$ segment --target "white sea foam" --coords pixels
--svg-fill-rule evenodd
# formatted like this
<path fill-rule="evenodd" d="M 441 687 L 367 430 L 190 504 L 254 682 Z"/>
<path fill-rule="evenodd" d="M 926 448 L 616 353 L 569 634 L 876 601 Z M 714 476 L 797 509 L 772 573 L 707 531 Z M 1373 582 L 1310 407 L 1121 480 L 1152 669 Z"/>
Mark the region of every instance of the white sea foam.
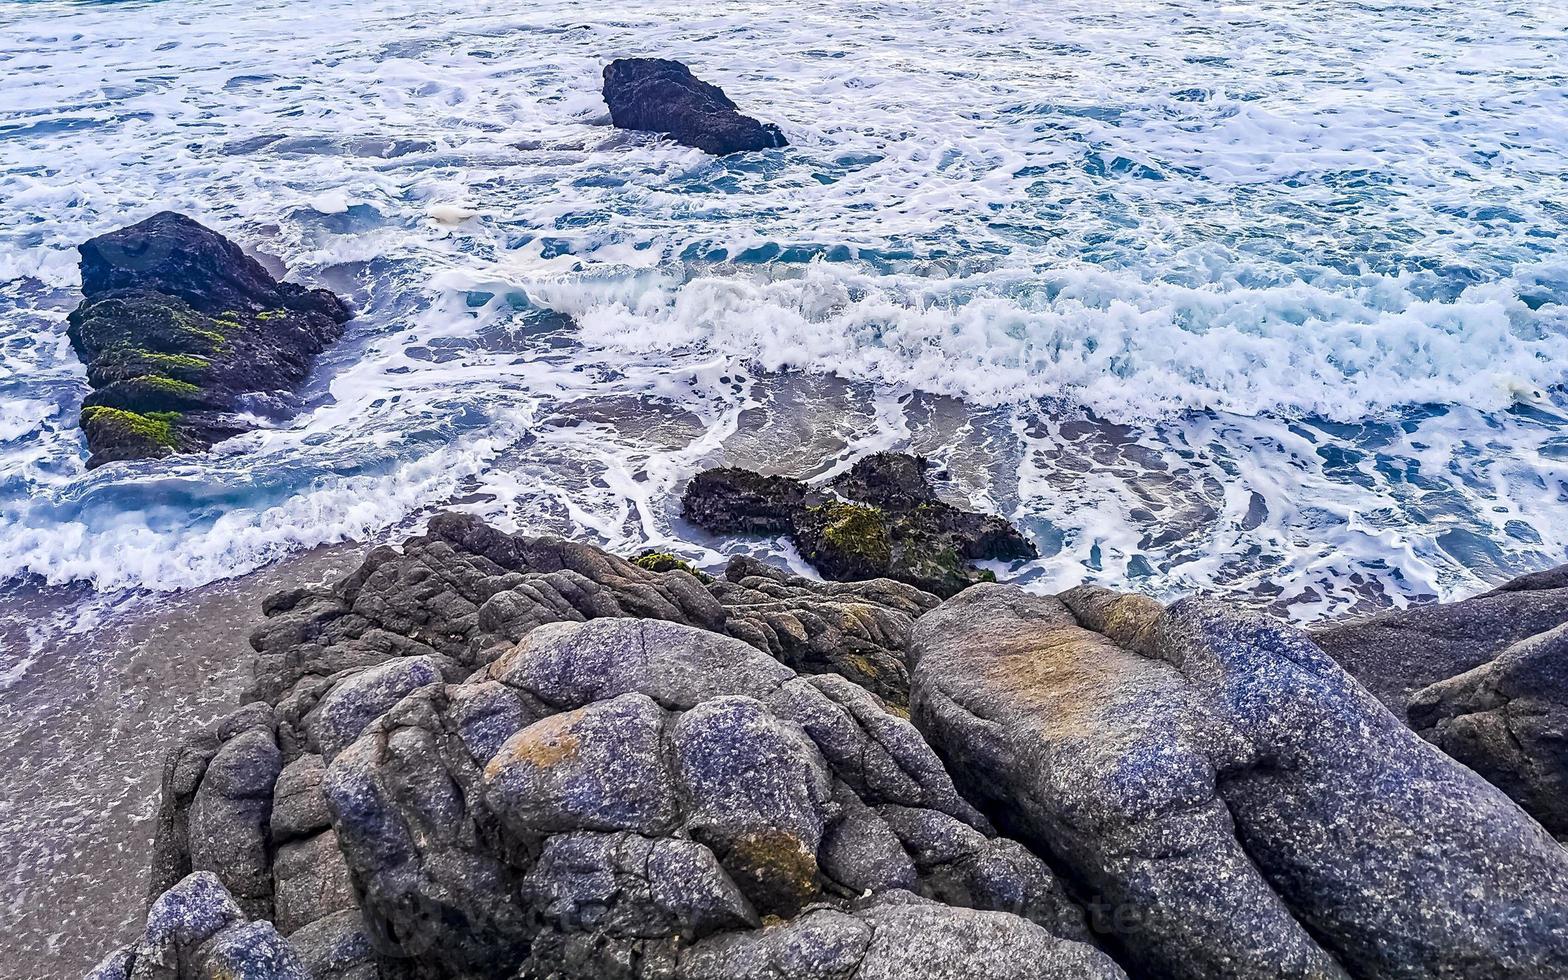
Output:
<path fill-rule="evenodd" d="M 519 528 L 586 535 L 623 550 L 654 542 L 711 562 L 740 544 L 711 540 L 680 522 L 673 498 L 692 471 L 719 458 L 826 476 L 866 451 L 911 447 L 947 464 L 954 492 L 1013 514 L 1040 540 L 1046 558 L 1016 572 L 1041 589 L 1093 578 L 1165 593 L 1196 587 L 1232 588 L 1310 618 L 1362 604 L 1454 593 L 1568 556 L 1562 364 L 1568 363 L 1568 222 L 1558 194 L 1568 143 L 1568 10 L 1494 0 L 1037 3 L 744 5 L 436 4 L 431 0 L 196 0 L 103 4 L 0 1 L 0 200 L 0 573 L 115 587 L 182 588 L 241 573 L 300 547 L 414 527 L 431 506 L 453 502 Z M 86 471 L 76 412 L 87 385 L 63 333 L 77 285 L 75 243 L 165 207 L 189 211 L 312 280 L 352 295 L 363 311 L 300 396 L 298 416 L 197 457 Z M 680 57 L 790 136 L 791 149 L 725 160 L 608 127 L 598 79 L 604 61 L 624 53 Z"/>

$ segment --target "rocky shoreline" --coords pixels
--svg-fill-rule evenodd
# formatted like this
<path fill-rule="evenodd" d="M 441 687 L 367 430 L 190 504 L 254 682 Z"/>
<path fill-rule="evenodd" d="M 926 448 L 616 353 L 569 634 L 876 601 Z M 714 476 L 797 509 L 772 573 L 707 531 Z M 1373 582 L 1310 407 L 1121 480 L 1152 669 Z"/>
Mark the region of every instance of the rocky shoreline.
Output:
<path fill-rule="evenodd" d="M 334 586 L 287 589 L 266 600 L 247 703 L 170 755 L 143 935 L 105 960 L 93 977 L 413 977 L 704 978 L 851 977 L 1532 978 L 1568 975 L 1568 853 L 1558 841 L 1568 687 L 1558 646 L 1568 615 L 1568 572 L 1529 575 L 1483 596 L 1304 631 L 1209 600 L 1156 601 L 1088 586 L 1050 597 L 981 581 L 944 600 L 900 581 L 819 582 L 738 558 L 715 580 L 657 561 L 638 564 L 574 541 L 502 533 L 467 515 L 442 514 L 400 548 L 380 547 Z"/>
<path fill-rule="evenodd" d="M 823 484 L 728 466 L 698 473 L 681 502 L 685 518 L 711 533 L 785 536 L 828 582 L 737 557 L 715 578 L 663 553 L 624 559 L 583 542 L 502 532 L 467 514 L 442 513 L 400 547 L 379 546 L 336 582 L 278 590 L 263 601 L 252 675 L 234 710 L 182 740 L 165 761 L 140 934 L 103 958 L 90 980 L 546 980 L 1069 980 L 1535 980 L 1568 974 L 1568 566 L 1526 576 L 1483 596 L 1304 631 L 1202 596 L 1170 603 L 1087 584 L 1046 596 L 997 581 L 996 565 L 1036 558 L 1034 543 L 1005 520 L 942 501 L 924 458 L 877 452 Z M 93 465 L 203 450 L 276 416 L 353 313 L 335 294 L 278 281 L 222 234 L 167 211 L 81 245 L 83 294 L 68 333 L 94 387 L 81 412 Z M 784 147 L 786 138 L 675 61 L 623 58 L 603 69 L 611 122 L 717 155 Z"/>

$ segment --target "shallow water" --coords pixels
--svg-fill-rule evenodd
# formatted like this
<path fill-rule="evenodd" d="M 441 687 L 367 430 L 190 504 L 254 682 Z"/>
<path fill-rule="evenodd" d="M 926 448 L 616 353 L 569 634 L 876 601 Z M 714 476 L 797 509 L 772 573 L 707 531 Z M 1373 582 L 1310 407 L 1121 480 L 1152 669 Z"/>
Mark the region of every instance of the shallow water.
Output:
<path fill-rule="evenodd" d="M 92 4 L 0 1 L 0 575 L 116 590 L 194 588 L 324 542 L 387 537 L 448 501 L 516 526 L 585 536 L 626 551 L 652 542 L 712 563 L 733 546 L 682 526 L 673 498 L 694 470 L 725 457 L 821 476 L 875 447 L 928 451 L 953 474 L 948 492 L 1014 515 L 1037 537 L 1044 558 L 1015 572 L 1042 589 L 1093 578 L 1165 595 L 1199 586 L 1234 593 L 1301 619 L 1463 591 L 1568 557 L 1564 496 L 1568 270 L 1561 174 L 1568 143 L 1568 9 L 1516 2 L 1168 2 L 731 4 L 469 4 L 272 0 Z M 74 244 L 163 208 L 183 209 L 288 266 L 295 278 L 345 291 L 363 311 L 299 396 L 297 415 L 198 458 L 109 466 L 88 475 L 76 414 L 87 385 L 62 330 L 77 289 Z M 597 74 L 611 56 L 651 53 L 681 58 L 790 136 L 791 148 L 723 160 L 608 127 Z M 427 216 L 432 205 L 463 205 L 478 215 L 454 228 Z"/>
<path fill-rule="evenodd" d="M 5 924 L 5 956 L 0 961 L 0 979 L 21 980 L 80 977 L 113 948 L 138 934 L 136 919 L 145 919 L 146 874 L 159 807 L 164 754 L 193 729 L 235 709 L 250 676 L 250 652 L 245 639 L 257 620 L 261 596 L 278 588 L 335 579 L 357 563 L 358 548 L 320 549 L 245 577 L 155 599 L 124 598 L 109 610 L 56 590 L 20 590 L 0 611 L 0 642 L 30 650 L 34 659 L 0 697 L 0 862 L 0 913 Z M 36 642 L 61 618 L 72 621 L 69 638 Z"/>

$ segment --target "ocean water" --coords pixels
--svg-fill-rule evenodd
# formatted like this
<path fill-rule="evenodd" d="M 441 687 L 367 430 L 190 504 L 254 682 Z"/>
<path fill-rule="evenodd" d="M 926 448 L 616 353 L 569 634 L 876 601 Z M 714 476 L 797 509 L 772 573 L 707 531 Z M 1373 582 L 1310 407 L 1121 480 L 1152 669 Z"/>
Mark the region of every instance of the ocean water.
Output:
<path fill-rule="evenodd" d="M 1096 580 L 1165 596 L 1204 588 L 1303 620 L 1472 590 L 1568 558 L 1568 183 L 1568 6 L 1536 0 L 1054 0 L 1048 3 L 438 3 L 431 0 L 174 0 L 104 3 L 0 0 L 0 579 L 112 601 L 239 576 L 310 546 L 409 531 L 438 506 L 462 506 L 513 527 L 581 536 L 626 553 L 654 544 L 711 564 L 742 547 L 799 563 L 783 543 L 718 541 L 682 524 L 677 496 L 694 471 L 724 459 L 823 479 L 877 448 L 913 448 L 939 461 L 947 495 L 1009 514 L 1038 540 L 1041 560 L 1001 571 L 1042 590 Z M 79 290 L 76 243 L 171 207 L 220 228 L 299 280 L 338 289 L 361 311 L 284 416 L 205 455 L 87 470 L 77 414 L 88 385 L 63 331 Z M 624 54 L 677 57 L 790 137 L 790 148 L 723 159 L 610 127 L 599 90 L 602 65 Z M 38 650 L 0 659 L 0 688 L 25 671 Z"/>

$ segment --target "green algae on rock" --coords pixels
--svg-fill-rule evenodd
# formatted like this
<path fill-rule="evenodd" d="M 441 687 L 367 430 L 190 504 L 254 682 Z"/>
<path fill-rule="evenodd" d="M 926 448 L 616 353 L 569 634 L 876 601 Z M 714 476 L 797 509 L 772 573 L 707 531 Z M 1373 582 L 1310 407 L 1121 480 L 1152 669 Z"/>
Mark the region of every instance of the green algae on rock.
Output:
<path fill-rule="evenodd" d="M 230 240 L 182 215 L 166 211 L 140 223 L 90 240 L 81 246 L 84 301 L 69 317 L 68 336 L 95 389 L 84 401 L 81 423 L 90 450 L 89 469 L 115 460 L 168 456 L 172 452 L 198 451 L 254 427 L 254 421 L 241 414 L 247 395 L 291 390 L 304 379 L 316 354 L 338 338 L 351 313 L 345 302 L 329 292 L 277 281 Z"/>
<path fill-rule="evenodd" d="M 714 533 L 755 533 L 788 535 L 808 561 L 829 580 L 852 581 L 883 577 L 895 579 L 940 596 L 951 596 L 971 584 L 995 580 L 994 573 L 974 567 L 972 561 L 1030 559 L 1038 554 L 1033 545 L 1004 518 L 962 510 L 938 498 L 926 477 L 928 463 L 920 457 L 896 453 L 878 453 L 861 460 L 832 483 L 830 493 L 789 477 L 765 475 L 729 466 L 700 472 L 689 484 L 682 501 L 685 519 Z"/>
<path fill-rule="evenodd" d="M 691 575 L 705 584 L 714 580 L 711 576 L 694 566 L 689 562 L 671 553 L 650 550 L 630 559 L 631 563 L 641 568 L 654 572 L 681 571 Z"/>
<path fill-rule="evenodd" d="M 114 458 L 141 458 L 166 456 L 176 450 L 179 444 L 173 430 L 181 418 L 177 412 L 154 412 L 145 414 L 99 405 L 89 405 L 81 411 L 81 424 L 91 442 L 122 447 L 135 456 L 118 456 Z"/>

